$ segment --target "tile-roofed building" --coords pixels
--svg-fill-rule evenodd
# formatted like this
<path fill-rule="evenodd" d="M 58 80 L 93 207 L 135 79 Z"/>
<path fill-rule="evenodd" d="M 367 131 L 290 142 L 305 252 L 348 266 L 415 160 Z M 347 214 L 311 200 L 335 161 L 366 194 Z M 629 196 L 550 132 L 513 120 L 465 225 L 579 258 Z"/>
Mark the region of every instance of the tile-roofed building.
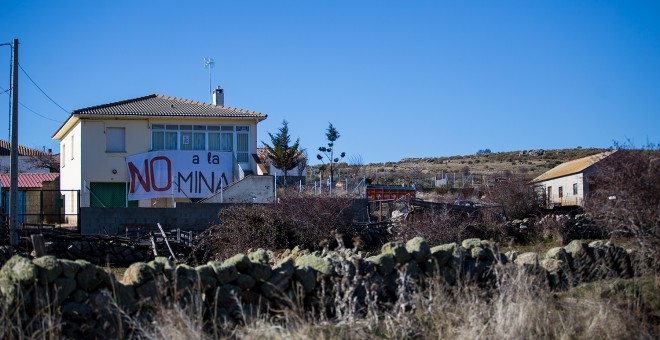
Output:
<path fill-rule="evenodd" d="M 252 117 L 262 119 L 266 118 L 266 115 L 257 112 L 183 99 L 155 94 L 151 94 L 146 96 L 100 105 L 79 109 L 72 112 L 75 115 L 112 115 L 135 116 L 196 116 L 219 117 Z"/>
<path fill-rule="evenodd" d="M 584 170 L 603 159 L 617 150 L 612 150 L 573 160 L 563 163 L 540 175 L 532 180 L 532 182 L 539 182 L 570 175 L 584 171 Z"/>
<path fill-rule="evenodd" d="M 616 150 L 611 150 L 563 163 L 551 169 L 531 181 L 545 197 L 547 207 L 560 206 L 582 206 L 589 192 L 588 176 L 594 172 L 597 163 L 616 152 Z"/>
<path fill-rule="evenodd" d="M 18 176 L 18 188 L 42 188 L 44 182 L 50 182 L 54 181 L 59 178 L 59 173 L 19 173 Z M 10 188 L 10 174 L 0 174 L 0 184 L 2 188 Z"/>
<path fill-rule="evenodd" d="M 155 94 L 78 109 L 73 111 L 52 137 L 60 142 L 60 187 L 62 191 L 80 190 L 80 197 L 67 197 L 66 213 L 76 213 L 72 209 L 77 209 L 78 200 L 81 207 L 123 207 L 127 205 L 143 207 L 171 207 L 177 202 L 190 202 L 191 198 L 199 198 L 249 174 L 258 174 L 258 168 L 255 155 L 257 151 L 257 124 L 268 117 L 263 113 L 224 106 L 224 92 L 219 88 L 214 91 L 212 104 Z M 203 164 L 211 171 L 207 177 L 198 178 Z M 154 164 L 166 166 L 168 175 L 154 170 Z M 136 163 L 129 163 L 140 158 Z"/>
<path fill-rule="evenodd" d="M 51 154 L 45 151 L 40 150 L 27 147 L 22 145 L 18 145 L 18 156 L 41 156 L 39 155 L 46 156 Z M 0 139 L 0 156 L 10 156 L 11 150 L 11 143 L 8 141 Z"/>
<path fill-rule="evenodd" d="M 50 168 L 46 167 L 46 165 L 52 163 L 43 161 L 42 157 L 58 157 L 52 154 L 50 149 L 48 152 L 20 145 L 18 145 L 18 163 L 19 173 L 46 173 L 51 172 Z M 11 152 L 11 143 L 8 141 L 0 139 L 0 172 L 9 172 L 11 162 L 10 158 Z"/>

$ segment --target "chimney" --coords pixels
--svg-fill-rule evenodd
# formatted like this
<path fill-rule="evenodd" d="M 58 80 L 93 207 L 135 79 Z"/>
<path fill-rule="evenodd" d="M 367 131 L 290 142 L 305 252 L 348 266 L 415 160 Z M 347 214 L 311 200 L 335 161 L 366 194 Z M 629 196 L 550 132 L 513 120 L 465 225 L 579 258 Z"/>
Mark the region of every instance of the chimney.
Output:
<path fill-rule="evenodd" d="M 220 106 L 224 106 L 224 90 L 219 87 L 221 86 L 219 86 L 213 91 L 212 100 L 212 104 L 215 105 Z"/>

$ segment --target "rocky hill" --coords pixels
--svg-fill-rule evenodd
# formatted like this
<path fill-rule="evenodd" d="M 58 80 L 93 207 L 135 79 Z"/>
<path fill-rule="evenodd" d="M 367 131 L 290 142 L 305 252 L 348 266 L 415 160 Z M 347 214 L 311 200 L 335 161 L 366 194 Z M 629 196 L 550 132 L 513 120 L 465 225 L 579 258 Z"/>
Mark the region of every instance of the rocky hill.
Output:
<path fill-rule="evenodd" d="M 592 155 L 605 151 L 605 149 L 589 148 L 576 148 L 574 149 L 540 150 L 527 150 L 491 153 L 487 151 L 472 155 L 440 157 L 414 158 L 405 158 L 397 162 L 375 163 L 364 165 L 362 172 L 375 182 L 399 185 L 409 183 L 415 179 L 425 181 L 436 176 L 447 174 L 460 176 L 462 174 L 480 178 L 484 176 L 499 177 L 509 177 L 513 175 L 523 175 L 531 179 L 560 164 L 567 161 Z"/>

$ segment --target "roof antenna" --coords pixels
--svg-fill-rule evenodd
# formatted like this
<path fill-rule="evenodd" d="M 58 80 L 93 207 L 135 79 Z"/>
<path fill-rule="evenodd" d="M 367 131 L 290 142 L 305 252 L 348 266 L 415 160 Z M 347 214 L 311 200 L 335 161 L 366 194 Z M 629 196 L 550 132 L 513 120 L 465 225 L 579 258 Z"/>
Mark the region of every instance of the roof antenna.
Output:
<path fill-rule="evenodd" d="M 209 88 L 209 92 L 211 100 L 212 102 L 213 98 L 213 94 L 211 82 L 211 70 L 213 67 L 215 63 L 214 59 L 212 58 L 204 58 L 203 60 L 204 64 L 204 68 L 208 68 Z"/>

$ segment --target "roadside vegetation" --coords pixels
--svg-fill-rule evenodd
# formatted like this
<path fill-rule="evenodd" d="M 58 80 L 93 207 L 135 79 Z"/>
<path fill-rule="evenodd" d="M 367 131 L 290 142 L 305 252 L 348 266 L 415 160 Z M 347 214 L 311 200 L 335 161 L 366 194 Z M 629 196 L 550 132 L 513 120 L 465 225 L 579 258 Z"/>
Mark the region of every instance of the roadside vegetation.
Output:
<path fill-rule="evenodd" d="M 592 198 L 584 211 L 558 212 L 541 210 L 537 196 L 527 183 L 532 173 L 514 174 L 479 193 L 474 202 L 485 205 L 477 214 L 458 214 L 447 209 L 423 209 L 408 211 L 407 218 L 386 226 L 360 224 L 366 213 L 351 198 L 302 195 L 293 188 L 282 189 L 279 203 L 259 205 L 237 205 L 220 211 L 220 223 L 204 232 L 188 260 L 189 265 L 200 265 L 213 260 L 227 260 L 236 254 L 265 249 L 270 255 L 270 265 L 297 254 L 355 254 L 363 258 L 374 256 L 386 242 L 405 241 L 421 236 L 431 245 L 449 244 L 471 238 L 483 239 L 513 259 L 515 251 L 545 253 L 571 241 L 603 239 L 625 247 L 635 254 L 635 274 L 617 278 L 599 271 L 598 265 L 577 269 L 580 275 L 591 278 L 590 282 L 570 282 L 562 286 L 548 286 L 548 278 L 527 266 L 505 266 L 505 261 L 495 260 L 488 284 L 460 279 L 450 284 L 439 277 L 430 276 L 423 284 L 416 285 L 409 267 L 397 267 L 397 283 L 406 289 L 395 289 L 392 300 L 356 298 L 360 292 L 378 290 L 377 284 L 366 287 L 361 280 L 335 280 L 319 296 L 300 299 L 294 294 L 287 295 L 286 302 L 266 312 L 253 310 L 240 303 L 231 318 L 213 316 L 205 307 L 209 302 L 203 294 L 191 294 L 182 304 L 175 301 L 150 306 L 150 313 L 127 314 L 118 307 L 114 319 L 126 327 L 115 330 L 118 337 L 151 339 L 262 338 L 323 339 L 346 338 L 420 339 L 455 338 L 459 339 L 558 338 L 651 339 L 660 337 L 660 261 L 660 187 L 660 158 L 657 150 L 632 150 L 608 163 L 594 176 Z M 18 296 L 20 309 L 10 309 L 5 300 L 0 303 L 0 338 L 61 338 L 71 335 L 63 332 L 63 309 L 45 307 L 34 312 L 32 296 Z M 438 202 L 464 198 L 464 192 L 429 192 Z M 330 305 L 329 309 L 309 308 L 311 301 L 322 301 Z M 362 160 L 355 158 L 354 164 L 363 169 Z M 479 157 L 496 155 L 483 150 Z M 601 151 L 580 149 L 584 153 Z M 612 255 L 604 252 L 601 259 Z"/>

